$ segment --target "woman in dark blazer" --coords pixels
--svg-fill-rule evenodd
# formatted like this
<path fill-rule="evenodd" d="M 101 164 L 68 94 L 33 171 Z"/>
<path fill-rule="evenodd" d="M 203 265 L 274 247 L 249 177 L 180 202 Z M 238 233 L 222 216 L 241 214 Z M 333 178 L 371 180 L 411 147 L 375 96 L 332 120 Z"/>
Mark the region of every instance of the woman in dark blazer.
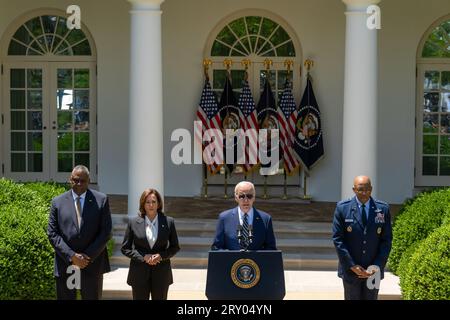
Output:
<path fill-rule="evenodd" d="M 137 217 L 130 218 L 122 245 L 121 252 L 131 259 L 127 282 L 132 288 L 133 300 L 148 300 L 151 292 L 152 300 L 166 300 L 169 286 L 173 281 L 170 259 L 180 250 L 178 239 L 173 218 L 164 215 L 162 211 L 163 207 L 161 195 L 154 189 L 146 189 L 142 194 L 140 199 L 139 212 Z"/>

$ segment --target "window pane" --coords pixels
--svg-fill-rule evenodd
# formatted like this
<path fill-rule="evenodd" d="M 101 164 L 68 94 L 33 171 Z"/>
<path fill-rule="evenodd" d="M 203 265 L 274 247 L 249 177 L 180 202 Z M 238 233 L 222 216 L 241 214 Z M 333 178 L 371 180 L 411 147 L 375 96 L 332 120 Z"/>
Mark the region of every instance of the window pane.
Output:
<path fill-rule="evenodd" d="M 442 135 L 440 138 L 440 154 L 443 155 L 450 155 L 450 134 L 449 136 L 445 135 Z"/>
<path fill-rule="evenodd" d="M 61 130 L 71 130 L 72 128 L 72 112 L 70 111 L 58 111 L 58 129 Z"/>
<path fill-rule="evenodd" d="M 285 86 L 286 79 L 287 75 L 287 71 L 285 70 L 280 70 L 282 71 L 277 71 L 278 75 L 278 90 L 284 90 Z"/>
<path fill-rule="evenodd" d="M 73 54 L 74 55 L 91 55 L 91 51 L 89 43 L 87 39 L 86 40 L 73 47 L 72 46 Z"/>
<path fill-rule="evenodd" d="M 73 88 L 72 81 L 72 69 L 58 69 L 57 73 L 58 77 L 58 88 L 65 89 L 63 88 L 71 89 Z"/>
<path fill-rule="evenodd" d="M 25 172 L 26 170 L 26 157 L 25 153 L 11 153 L 11 171 L 14 172 Z"/>
<path fill-rule="evenodd" d="M 265 80 L 267 76 L 267 71 L 263 70 L 260 73 L 260 90 L 261 92 L 264 90 Z M 270 77 L 269 79 L 272 90 L 275 88 L 275 71 L 271 70 L 270 71 Z"/>
<path fill-rule="evenodd" d="M 292 41 L 289 41 L 276 49 L 277 55 L 277 56 L 286 57 L 294 57 L 295 55 L 295 49 Z"/>
<path fill-rule="evenodd" d="M 261 17 L 251 16 L 247 16 L 249 17 L 246 17 L 247 26 L 249 33 L 250 34 L 258 34 L 260 25 Z"/>
<path fill-rule="evenodd" d="M 441 125 L 440 132 L 446 134 L 450 134 L 450 113 L 444 113 L 442 114 L 441 115 Z"/>
<path fill-rule="evenodd" d="M 58 25 L 57 27 L 56 34 L 60 36 L 64 37 L 65 35 L 69 30 L 67 27 L 67 20 L 65 18 L 61 17 L 59 17 Z"/>
<path fill-rule="evenodd" d="M 261 30 L 260 35 L 264 36 L 265 38 L 269 38 L 269 37 L 278 25 L 270 19 L 264 18 L 261 26 Z"/>
<path fill-rule="evenodd" d="M 444 112 L 450 112 L 450 93 L 443 93 L 441 94 L 442 98 L 441 100 L 442 106 L 441 111 Z"/>
<path fill-rule="evenodd" d="M 42 88 L 42 70 L 40 69 L 28 69 L 27 72 L 27 80 L 28 88 Z"/>
<path fill-rule="evenodd" d="M 43 161 L 42 154 L 40 153 L 28 153 L 28 172 L 42 172 L 43 170 Z"/>
<path fill-rule="evenodd" d="M 87 132 L 85 133 L 75 133 L 75 151 L 88 151 L 90 150 L 89 145 L 89 133 Z"/>
<path fill-rule="evenodd" d="M 75 130 L 79 130 L 84 131 L 89 130 L 89 112 L 76 111 L 78 112 L 74 112 L 75 124 Z"/>
<path fill-rule="evenodd" d="M 29 90 L 28 93 L 28 108 L 31 109 L 42 109 L 42 91 L 40 90 Z"/>
<path fill-rule="evenodd" d="M 73 108 L 73 90 L 57 90 L 57 109 L 60 110 L 72 110 Z"/>
<path fill-rule="evenodd" d="M 71 172 L 73 168 L 73 156 L 70 152 L 69 154 L 65 153 L 58 153 L 58 171 L 61 172 Z"/>
<path fill-rule="evenodd" d="M 14 39 L 16 39 L 25 44 L 29 44 L 33 39 L 29 33 L 25 28 L 24 26 L 21 26 L 16 32 L 13 36 Z"/>
<path fill-rule="evenodd" d="M 284 42 L 290 39 L 290 38 L 286 31 L 280 26 L 270 40 L 275 46 Z"/>
<path fill-rule="evenodd" d="M 38 112 L 32 111 L 33 112 L 28 112 L 28 122 L 27 129 L 30 130 L 42 130 L 42 112 Z"/>
<path fill-rule="evenodd" d="M 58 151 L 73 151 L 73 134 L 70 132 L 59 132 L 58 135 Z"/>
<path fill-rule="evenodd" d="M 429 112 L 437 112 L 439 109 L 439 101 L 440 97 L 439 93 L 432 93 L 426 92 L 428 93 L 424 93 L 424 111 Z"/>
<path fill-rule="evenodd" d="M 242 87 L 242 81 L 244 80 L 245 72 L 244 70 L 233 70 L 231 71 L 232 85 L 234 89 L 241 89 Z"/>
<path fill-rule="evenodd" d="M 223 28 L 216 38 L 216 39 L 221 41 L 231 46 L 237 41 L 236 37 L 234 36 L 227 26 Z"/>
<path fill-rule="evenodd" d="M 440 175 L 443 176 L 450 176 L 450 157 L 441 157 L 440 160 Z"/>
<path fill-rule="evenodd" d="M 438 71 L 427 71 L 425 72 L 424 83 L 424 89 L 429 90 L 435 89 L 439 89 L 440 72 Z"/>
<path fill-rule="evenodd" d="M 89 69 L 75 69 L 74 73 L 75 79 L 75 88 L 89 88 Z"/>
<path fill-rule="evenodd" d="M 25 91 L 23 90 L 11 90 L 10 97 L 10 103 L 11 109 L 24 109 L 25 107 Z"/>
<path fill-rule="evenodd" d="M 26 24 L 28 28 L 35 36 L 39 36 L 43 34 L 43 31 L 41 26 L 40 17 L 36 17 L 36 18 L 29 20 Z"/>
<path fill-rule="evenodd" d="M 240 38 L 247 34 L 247 33 L 244 22 L 244 18 L 240 18 L 240 19 L 235 20 L 229 24 L 229 25 L 235 34 Z"/>
<path fill-rule="evenodd" d="M 11 111 L 11 130 L 25 130 L 25 112 L 19 111 Z"/>
<path fill-rule="evenodd" d="M 423 157 L 423 167 L 422 169 L 423 175 L 437 175 L 437 168 L 438 158 L 436 157 Z"/>
<path fill-rule="evenodd" d="M 423 132 L 426 133 L 436 133 L 438 132 L 439 122 L 439 116 L 436 114 L 429 114 L 425 113 L 423 117 Z"/>
<path fill-rule="evenodd" d="M 55 32 L 57 16 L 42 16 L 42 20 L 44 28 L 45 33 L 53 34 Z"/>
<path fill-rule="evenodd" d="M 70 45 L 72 45 L 84 39 L 85 37 L 84 33 L 79 29 L 72 29 L 71 31 L 66 38 Z"/>
<path fill-rule="evenodd" d="M 213 88 L 216 89 L 222 89 L 224 88 L 224 84 L 226 77 L 226 70 L 213 70 Z"/>
<path fill-rule="evenodd" d="M 11 77 L 11 88 L 25 88 L 25 69 L 11 69 L 10 73 Z"/>
<path fill-rule="evenodd" d="M 90 158 L 89 154 L 75 154 L 75 165 L 83 165 L 89 168 L 90 167 L 89 158 Z"/>
<path fill-rule="evenodd" d="M 441 88 L 445 90 L 450 90 L 450 71 L 444 71 L 443 73 L 442 71 Z"/>
<path fill-rule="evenodd" d="M 25 133 L 21 132 L 12 132 L 11 135 L 11 148 L 10 146 L 11 151 L 25 151 Z"/>
<path fill-rule="evenodd" d="M 427 136 L 423 136 L 423 154 L 437 154 L 438 152 L 438 136 L 436 135 L 425 135 Z"/>
<path fill-rule="evenodd" d="M 215 41 L 212 48 L 211 52 L 211 56 L 229 56 L 230 48 L 217 41 Z"/>
<path fill-rule="evenodd" d="M 42 137 L 42 133 L 40 132 L 31 132 L 33 133 L 28 133 L 28 151 L 43 151 L 42 145 L 43 143 Z"/>
<path fill-rule="evenodd" d="M 10 43 L 8 50 L 8 55 L 26 55 L 27 49 L 26 47 L 19 43 L 14 40 L 13 39 Z"/>
<path fill-rule="evenodd" d="M 74 99 L 75 97 L 74 105 L 74 109 L 88 109 L 89 107 L 89 90 L 74 90 Z"/>

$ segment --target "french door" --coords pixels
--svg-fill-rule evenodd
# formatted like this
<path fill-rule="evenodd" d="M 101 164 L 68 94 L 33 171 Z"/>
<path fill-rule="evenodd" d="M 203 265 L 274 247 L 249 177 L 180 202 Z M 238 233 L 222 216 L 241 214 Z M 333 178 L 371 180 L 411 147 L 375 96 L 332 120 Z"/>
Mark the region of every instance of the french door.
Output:
<path fill-rule="evenodd" d="M 91 181 L 96 183 L 96 93 L 95 64 L 88 62 L 22 62 L 5 64 L 3 96 L 4 113 L 4 166 L 5 176 L 20 181 L 47 181 L 66 182 L 71 171 L 74 166 L 80 164 L 87 166 L 91 172 Z"/>

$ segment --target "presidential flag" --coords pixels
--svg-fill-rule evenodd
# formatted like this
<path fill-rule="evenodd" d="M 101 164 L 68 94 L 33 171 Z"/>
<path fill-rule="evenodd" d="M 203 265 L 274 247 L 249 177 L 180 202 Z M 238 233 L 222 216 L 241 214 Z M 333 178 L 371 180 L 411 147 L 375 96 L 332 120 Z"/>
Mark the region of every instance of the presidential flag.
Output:
<path fill-rule="evenodd" d="M 216 129 L 221 130 L 222 125 L 219 112 L 218 111 L 218 106 L 215 94 L 213 92 L 210 84 L 209 79 L 205 79 L 205 82 L 200 101 L 199 106 L 197 110 L 197 119 L 202 122 L 202 128 L 201 132 L 198 132 L 196 136 L 197 141 L 203 141 L 203 134 L 206 130 L 211 129 Z M 218 172 L 223 162 L 223 155 L 219 151 L 218 161 L 207 166 L 211 174 L 214 174 Z M 222 141 L 215 141 L 215 149 L 222 149 L 223 147 Z M 209 144 L 206 141 L 206 145 L 202 143 L 203 147 Z"/>
<path fill-rule="evenodd" d="M 267 135 L 268 139 L 262 140 L 262 144 L 259 145 L 260 153 L 266 154 L 269 159 L 272 153 L 279 145 L 272 145 L 270 139 L 271 135 L 270 134 L 270 129 L 279 129 L 278 116 L 276 104 L 270 84 L 269 80 L 270 79 L 266 78 L 263 92 L 261 94 L 257 107 L 257 112 L 259 127 L 261 129 L 267 129 Z M 265 164 L 261 160 L 261 167 L 265 168 L 273 166 L 273 164 Z M 270 174 L 277 174 L 275 171 Z"/>
<path fill-rule="evenodd" d="M 280 141 L 283 161 L 285 170 L 287 174 L 292 174 L 295 169 L 299 166 L 299 162 L 292 147 L 294 142 L 295 128 L 297 116 L 297 107 L 292 92 L 292 86 L 290 81 L 286 79 L 284 90 L 281 97 L 278 109 L 278 118 L 280 126 Z"/>
<path fill-rule="evenodd" d="M 319 108 L 313 91 L 311 80 L 308 74 L 307 80 L 307 84 L 301 101 L 299 107 L 296 124 L 294 147 L 295 152 L 297 153 L 307 172 L 322 158 L 324 153 L 321 121 Z"/>
<path fill-rule="evenodd" d="M 238 105 L 242 113 L 245 120 L 244 122 L 245 126 L 244 128 L 248 134 L 248 141 L 246 144 L 245 152 L 245 156 L 246 160 L 244 166 L 245 171 L 247 172 L 251 171 L 253 167 L 257 164 L 258 154 L 258 119 L 254 100 L 247 80 L 244 80 L 242 90 L 239 98 Z M 250 163 L 250 159 L 254 159 L 254 163 Z"/>
<path fill-rule="evenodd" d="M 222 129 L 224 136 L 224 158 L 228 169 L 231 174 L 237 161 L 237 142 L 238 144 L 237 130 L 243 128 L 243 121 L 245 120 L 240 109 L 239 109 L 237 101 L 234 94 L 229 74 L 228 73 L 225 82 L 224 87 L 219 104 L 219 112 L 222 123 Z M 227 136 L 227 129 L 232 131 L 229 131 Z M 230 154 L 234 154 L 233 158 Z M 229 154 L 228 159 L 227 158 L 227 154 Z"/>

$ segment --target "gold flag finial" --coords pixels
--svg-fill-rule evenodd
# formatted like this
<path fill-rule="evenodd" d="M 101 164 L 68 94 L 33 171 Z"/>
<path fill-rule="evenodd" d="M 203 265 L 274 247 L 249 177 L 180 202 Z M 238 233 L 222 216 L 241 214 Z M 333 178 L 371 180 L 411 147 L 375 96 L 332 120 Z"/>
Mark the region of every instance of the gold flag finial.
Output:
<path fill-rule="evenodd" d="M 233 63 L 233 61 L 231 59 L 227 58 L 226 58 L 223 63 L 227 70 L 228 71 L 229 71 Z"/>
<path fill-rule="evenodd" d="M 310 70 L 314 65 L 314 61 L 309 59 L 306 59 L 304 63 L 305 68 L 306 67 L 308 73 Z"/>
<path fill-rule="evenodd" d="M 212 64 L 212 60 L 208 59 L 205 58 L 203 61 L 203 65 L 205 78 L 209 79 L 209 75 L 208 74 L 209 68 Z"/>
<path fill-rule="evenodd" d="M 293 66 L 294 62 L 293 60 L 288 59 L 284 61 L 284 65 L 287 69 L 287 74 L 289 77 L 289 75 L 291 71 L 291 67 Z"/>
<path fill-rule="evenodd" d="M 270 59 L 266 58 L 263 63 L 264 63 L 264 65 L 266 69 L 266 70 L 270 70 L 270 68 L 273 64 L 273 61 Z"/>
<path fill-rule="evenodd" d="M 248 59 L 244 59 L 241 61 L 241 65 L 244 66 L 245 70 L 248 70 L 249 65 L 251 65 L 251 61 Z"/>

